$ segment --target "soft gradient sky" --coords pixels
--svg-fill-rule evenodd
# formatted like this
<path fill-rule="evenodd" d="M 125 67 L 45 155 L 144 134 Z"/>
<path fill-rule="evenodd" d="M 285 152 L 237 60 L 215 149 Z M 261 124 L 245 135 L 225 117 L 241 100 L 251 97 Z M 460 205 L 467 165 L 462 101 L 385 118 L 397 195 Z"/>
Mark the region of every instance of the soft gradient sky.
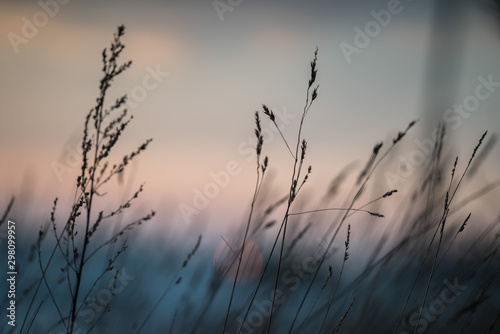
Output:
<path fill-rule="evenodd" d="M 146 181 L 144 197 L 152 206 L 170 213 L 168 220 L 180 221 L 176 206 L 192 201 L 194 188 L 202 189 L 211 180 L 210 173 L 224 169 L 229 161 L 236 161 L 242 170 L 204 210 L 203 216 L 219 224 L 228 225 L 246 209 L 250 200 L 254 178 L 254 164 L 237 148 L 253 136 L 253 113 L 264 103 L 279 111 L 296 115 L 282 131 L 292 141 L 298 125 L 314 49 L 319 46 L 318 72 L 319 96 L 307 119 L 303 134 L 309 143 L 308 160 L 314 171 L 309 187 L 323 192 L 328 182 L 349 162 L 356 160 L 363 164 L 376 141 L 390 139 L 413 119 L 428 119 L 423 110 L 429 96 L 425 90 L 432 32 L 432 0 L 402 1 L 403 10 L 348 64 L 339 46 L 343 42 L 353 44 L 356 26 L 363 28 L 372 18 L 369 11 L 387 9 L 387 1 L 284 1 L 243 1 L 220 19 L 211 1 L 73 1 L 60 5 L 59 12 L 15 53 L 7 37 L 9 33 L 21 34 L 24 16 L 30 21 L 41 8 L 37 1 L 10 1 L 0 0 L 0 154 L 1 158 L 0 201 L 4 204 L 11 195 L 32 194 L 32 206 L 49 209 L 54 196 L 68 194 L 77 175 L 77 167 L 59 181 L 52 168 L 54 161 L 65 164 L 65 147 L 78 148 L 84 117 L 96 98 L 101 62 L 100 54 L 119 24 L 126 25 L 124 60 L 133 59 L 132 69 L 117 79 L 112 93 L 117 96 L 139 86 L 151 67 L 170 73 L 133 111 L 135 118 L 118 149 L 121 154 L 138 145 L 146 138 L 153 137 L 154 142 L 126 176 L 135 187 Z M 467 19 L 463 21 L 464 45 L 454 100 L 461 103 L 478 85 L 477 77 L 491 75 L 500 82 L 498 25 L 482 6 L 467 8 Z M 469 152 L 484 129 L 498 131 L 500 123 L 500 91 L 492 94 L 453 134 L 457 147 Z M 276 137 L 265 142 L 264 153 L 270 156 L 271 166 L 276 173 L 276 193 L 285 193 L 290 174 L 290 158 L 281 140 Z M 440 61 L 447 62 L 447 38 L 434 53 Z M 421 125 L 408 142 L 410 149 L 414 138 L 426 138 L 430 129 Z M 491 171 L 499 169 L 500 161 L 497 148 Z M 438 120 L 445 110 L 436 110 Z"/>

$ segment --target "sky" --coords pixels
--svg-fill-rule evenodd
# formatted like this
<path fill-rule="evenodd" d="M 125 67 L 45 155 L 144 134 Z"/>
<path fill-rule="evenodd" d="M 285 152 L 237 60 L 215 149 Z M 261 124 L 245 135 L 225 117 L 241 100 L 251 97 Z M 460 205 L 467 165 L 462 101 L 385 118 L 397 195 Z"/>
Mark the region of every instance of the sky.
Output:
<path fill-rule="evenodd" d="M 184 221 L 179 205 L 193 206 L 197 191 L 201 192 L 220 175 L 230 175 L 229 180 L 218 185 L 217 194 L 193 219 L 208 219 L 211 223 L 228 226 L 248 208 L 255 180 L 253 149 L 254 113 L 264 102 L 279 114 L 283 134 L 290 142 L 294 141 L 305 99 L 310 62 L 317 46 L 319 95 L 307 118 L 303 133 L 309 144 L 307 162 L 314 167 L 309 187 L 321 193 L 338 172 L 355 160 L 360 167 L 368 157 L 374 144 L 380 140 L 389 141 L 413 119 L 421 120 L 407 142 L 410 152 L 426 139 L 445 114 L 452 118 L 450 135 L 456 151 L 469 153 L 484 130 L 497 132 L 500 124 L 500 89 L 493 85 L 487 97 L 464 116 L 446 110 L 469 100 L 484 81 L 500 82 L 498 24 L 486 5 L 467 6 L 458 22 L 458 28 L 445 19 L 435 22 L 432 1 L 349 1 L 251 1 L 247 0 L 193 1 L 12 1 L 0 0 L 0 154 L 1 158 L 0 203 L 6 203 L 12 195 L 29 198 L 30 205 L 47 215 L 54 197 L 70 194 L 79 170 L 73 159 L 78 153 L 85 115 L 93 105 L 98 92 L 102 49 L 108 45 L 118 24 L 126 25 L 124 60 L 133 59 L 133 67 L 114 81 L 111 94 L 116 97 L 124 93 L 130 94 L 134 120 L 116 151 L 116 159 L 151 137 L 154 142 L 125 175 L 120 192 L 126 194 L 145 182 L 144 199 L 148 205 L 163 209 L 172 225 Z M 271 172 L 275 177 L 271 189 L 277 194 L 286 193 L 291 171 L 291 161 L 283 141 L 266 119 L 262 124 L 266 131 L 264 154 L 269 155 Z M 500 163 L 496 149 L 484 176 L 485 181 L 493 179 Z M 136 94 L 147 79 L 151 86 L 142 97 Z M 376 22 L 381 12 L 392 14 L 381 23 Z M 397 152 L 401 159 L 409 159 L 404 152 Z M 459 46 L 449 36 L 458 36 Z M 357 31 L 367 34 L 364 41 Z M 63 173 L 55 167 L 66 166 Z"/>

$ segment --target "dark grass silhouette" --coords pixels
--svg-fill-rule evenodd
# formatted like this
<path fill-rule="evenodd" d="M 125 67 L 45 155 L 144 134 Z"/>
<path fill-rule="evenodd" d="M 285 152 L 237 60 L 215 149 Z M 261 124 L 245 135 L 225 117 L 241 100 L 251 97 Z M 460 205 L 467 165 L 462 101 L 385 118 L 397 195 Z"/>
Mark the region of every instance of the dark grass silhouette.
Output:
<path fill-rule="evenodd" d="M 262 133 L 262 119 L 267 119 L 279 130 L 273 110 L 265 105 L 255 114 L 256 158 L 256 178 L 247 216 L 234 229 L 235 239 L 242 241 L 227 267 L 237 267 L 233 281 L 217 272 L 211 263 L 213 250 L 198 238 L 176 236 L 178 242 L 158 247 L 140 244 L 127 232 L 154 217 L 154 212 L 132 219 L 113 231 L 105 224 L 114 217 L 124 216 L 143 191 L 142 185 L 118 208 L 108 212 L 97 208 L 111 189 L 110 181 L 124 171 L 132 160 L 145 150 L 151 141 L 147 140 L 130 154 L 113 163 L 111 153 L 132 118 L 124 107 L 126 96 L 119 97 L 107 108 L 105 102 L 111 82 L 130 66 L 132 62 L 118 63 L 123 46 L 124 27 L 120 25 L 109 48 L 103 51 L 103 75 L 96 104 L 85 117 L 80 174 L 77 178 L 74 201 L 65 220 L 58 219 L 61 210 L 58 198 L 54 200 L 49 223 L 42 226 L 23 264 L 28 267 L 37 266 L 37 276 L 23 290 L 20 326 L 12 331 L 18 333 L 46 333 L 54 331 L 70 333 L 395 333 L 496 333 L 500 331 L 499 273 L 500 218 L 497 206 L 474 212 L 473 204 L 495 194 L 500 180 L 483 185 L 474 178 L 494 149 L 496 138 L 485 133 L 470 145 L 471 155 L 465 158 L 452 156 L 444 141 L 446 125 L 438 124 L 439 136 L 425 164 L 395 190 L 385 185 L 383 172 L 396 163 L 396 149 L 404 150 L 408 133 L 419 124 L 414 120 L 387 143 L 379 142 L 369 148 L 368 159 L 360 171 L 351 163 L 330 183 L 326 182 L 323 197 L 315 188 L 307 197 L 308 180 L 314 176 L 313 168 L 306 163 L 308 144 L 305 139 L 307 115 L 318 96 L 318 49 L 314 51 L 301 119 L 292 145 L 280 130 L 283 147 L 293 158 L 289 188 L 267 193 L 267 172 L 273 161 L 262 153 L 266 148 Z M 244 271 L 243 253 L 249 240 L 260 245 L 265 261 L 260 276 L 254 281 L 242 284 L 237 278 Z M 106 279 L 110 279 L 111 298 L 83 329 L 76 320 Z M 120 272 L 114 268 L 126 256 L 128 266 L 136 268 L 137 277 L 126 292 L 128 302 L 114 303 Z M 1 226 L 15 208 L 13 197 L 2 215 Z M 127 237 L 136 251 L 129 253 Z"/>
<path fill-rule="evenodd" d="M 125 31 L 124 26 L 119 26 L 110 47 L 102 52 L 103 74 L 99 87 L 99 95 L 94 106 L 85 117 L 83 136 L 81 147 L 82 152 L 81 173 L 76 179 L 75 198 L 68 218 L 61 227 L 56 220 L 57 199 L 55 199 L 50 217 L 50 224 L 53 232 L 52 240 L 46 237 L 47 227 L 40 229 L 37 245 L 38 262 L 41 275 L 20 328 L 20 333 L 28 333 L 37 325 L 37 317 L 44 301 L 39 296 L 40 286 L 44 286 L 59 317 L 59 323 L 67 333 L 74 333 L 77 316 L 100 281 L 113 270 L 116 261 L 128 247 L 125 234 L 135 227 L 151 219 L 155 215 L 154 211 L 128 223 L 109 238 L 102 240 L 95 238 L 103 225 L 112 217 L 123 214 L 139 196 L 143 189 L 142 185 L 127 201 L 111 212 L 96 211 L 97 203 L 106 193 L 106 187 L 110 181 L 124 171 L 131 161 L 146 149 L 151 140 L 147 140 L 136 149 L 116 163 L 111 162 L 110 154 L 132 119 L 124 105 L 127 99 L 126 95 L 119 97 L 108 107 L 104 106 L 108 91 L 114 79 L 131 66 L 131 60 L 119 65 L 118 60 L 124 48 L 121 40 Z M 121 241 L 119 249 L 108 259 L 98 259 L 107 261 L 104 271 L 91 275 L 87 274 L 91 260 L 95 260 L 103 248 Z M 48 272 L 54 270 L 55 257 L 61 257 L 65 265 L 60 269 L 65 275 L 64 279 L 68 289 L 64 292 L 57 288 L 60 282 L 51 282 L 48 278 Z M 52 248 L 45 257 L 42 252 L 43 242 L 53 242 Z M 84 290 L 84 279 L 88 282 L 93 282 L 88 288 Z M 39 305 L 33 313 L 32 307 Z M 115 274 L 116 281 L 118 270 Z M 111 292 L 113 294 L 114 283 Z"/>

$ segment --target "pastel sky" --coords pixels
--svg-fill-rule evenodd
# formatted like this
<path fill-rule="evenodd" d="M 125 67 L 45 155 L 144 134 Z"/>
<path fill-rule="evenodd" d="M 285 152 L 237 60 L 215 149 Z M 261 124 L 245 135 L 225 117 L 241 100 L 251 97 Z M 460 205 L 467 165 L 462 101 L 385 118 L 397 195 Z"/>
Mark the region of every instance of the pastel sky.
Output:
<path fill-rule="evenodd" d="M 54 162 L 68 165 L 67 158 L 72 150 L 78 150 L 84 117 L 95 101 L 100 75 L 101 50 L 108 45 L 117 26 L 126 25 L 124 60 L 133 59 L 133 67 L 115 81 L 111 94 L 131 93 L 151 71 L 161 72 L 158 83 L 133 110 L 135 118 L 117 150 L 117 157 L 151 137 L 155 140 L 126 176 L 134 188 L 145 181 L 145 200 L 172 213 L 171 219 L 181 219 L 175 213 L 179 204 L 190 204 L 196 189 L 201 189 L 212 180 L 211 174 L 226 169 L 228 163 L 235 160 L 240 170 L 211 202 L 204 213 L 213 221 L 228 225 L 248 207 L 255 178 L 253 161 L 248 161 L 253 143 L 253 114 L 264 103 L 283 115 L 283 134 L 293 143 L 304 101 L 310 63 L 315 48 L 319 47 L 318 66 L 319 96 L 306 121 L 303 133 L 309 144 L 308 159 L 314 170 L 309 186 L 321 193 L 337 173 L 353 160 L 362 165 L 377 141 L 390 139 L 413 119 L 423 120 L 408 141 L 408 149 L 415 148 L 414 140 L 428 138 L 432 123 L 442 117 L 448 107 L 430 113 L 425 111 L 433 94 L 429 94 L 429 54 L 440 64 L 432 75 L 447 84 L 445 68 L 450 59 L 446 23 L 433 25 L 433 1 L 401 1 L 398 13 L 348 61 L 341 47 L 342 42 L 355 46 L 356 26 L 363 30 L 374 18 L 372 13 L 388 9 L 388 1 L 284 1 L 221 0 L 227 10 L 218 13 L 212 1 L 60 1 L 55 14 L 23 43 L 14 47 L 8 37 L 12 33 L 22 36 L 26 22 L 39 22 L 43 8 L 38 1 L 2 1 L 0 5 L 0 153 L 1 160 L 0 202 L 5 204 L 11 195 L 33 193 L 32 205 L 49 210 L 53 197 L 68 194 L 77 175 L 77 166 L 59 178 L 53 168 Z M 460 26 L 463 30 L 460 60 L 449 108 L 474 93 L 480 76 L 500 82 L 500 44 L 499 27 L 486 6 L 468 7 Z M 491 93 L 468 118 L 462 118 L 452 134 L 457 150 L 469 153 L 485 128 L 497 133 L 500 123 L 500 95 L 500 91 Z M 269 132 L 264 148 L 276 176 L 273 191 L 285 194 L 291 170 L 290 158 L 282 141 L 275 132 Z M 490 171 L 498 170 L 500 161 L 496 147 Z M 433 33 L 443 37 L 443 41 L 431 44 Z M 41 3 L 52 3 L 56 0 L 42 0 Z M 265 120 L 264 127 L 273 129 Z"/>

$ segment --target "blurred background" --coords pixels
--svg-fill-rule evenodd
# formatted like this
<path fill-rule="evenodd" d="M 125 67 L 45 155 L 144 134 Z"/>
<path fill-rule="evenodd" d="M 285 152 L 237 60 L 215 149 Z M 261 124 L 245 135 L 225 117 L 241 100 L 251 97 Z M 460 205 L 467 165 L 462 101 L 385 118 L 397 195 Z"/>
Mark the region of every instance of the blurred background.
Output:
<path fill-rule="evenodd" d="M 163 246 L 171 245 L 172 255 L 159 256 L 157 264 L 166 268 L 173 259 L 182 258 L 202 233 L 208 250 L 201 264 L 210 267 L 215 248 L 222 243 L 221 235 L 233 237 L 248 213 L 255 181 L 254 114 L 264 104 L 273 109 L 285 138 L 294 145 L 305 100 L 311 61 L 317 46 L 319 96 L 309 112 L 302 134 L 308 143 L 306 164 L 313 167 L 299 208 L 316 209 L 339 173 L 356 171 L 344 177 L 354 182 L 377 142 L 383 141 L 387 144 L 414 119 L 419 121 L 373 179 L 372 198 L 394 188 L 407 195 L 422 180 L 416 170 L 429 162 L 439 121 L 446 125 L 446 173 L 450 172 L 455 155 L 461 155 L 462 171 L 483 131 L 489 130 L 488 154 L 462 199 L 487 185 L 497 183 L 500 157 L 495 137 L 500 125 L 500 66 L 500 38 L 495 3 L 487 1 L 404 0 L 400 1 L 359 0 L 341 1 L 225 1 L 18 1 L 0 0 L 0 158 L 0 210 L 7 206 L 12 195 L 17 199 L 11 215 L 22 223 L 21 237 L 29 249 L 41 226 L 48 221 L 54 197 L 59 197 L 61 206 L 68 208 L 74 195 L 74 184 L 79 172 L 79 159 L 84 118 L 98 94 L 102 49 L 107 47 L 118 24 L 126 25 L 122 61 L 132 59 L 132 68 L 117 79 L 110 92 L 113 99 L 127 92 L 134 119 L 114 152 L 117 161 L 148 138 L 153 138 L 152 144 L 109 189 L 109 194 L 103 199 L 104 207 L 114 208 L 145 182 L 144 191 L 132 212 L 158 211 L 155 220 L 142 227 L 136 241 L 150 252 L 164 252 Z M 269 156 L 270 166 L 259 208 L 263 208 L 287 194 L 293 162 L 278 132 L 268 119 L 263 118 L 264 138 L 263 155 Z M 485 222 L 497 217 L 499 191 L 493 188 L 489 196 L 471 204 Z M 357 251 L 363 259 L 369 256 L 363 251 L 377 244 L 368 227 L 362 227 L 357 237 L 369 239 Z M 398 216 L 398 204 L 385 203 L 377 209 L 389 217 Z M 260 245 L 265 255 L 274 236 L 263 236 Z M 323 233 L 320 229 L 309 240 L 314 244 Z M 340 185 L 340 193 L 349 194 L 349 186 Z M 330 205 L 345 206 L 344 199 Z"/>
<path fill-rule="evenodd" d="M 149 152 L 139 159 L 133 181 L 135 185 L 146 182 L 145 196 L 152 205 L 164 208 L 171 214 L 179 204 L 192 202 L 195 188 L 202 190 L 211 180 L 209 173 L 224 170 L 229 161 L 236 161 L 242 170 L 203 211 L 210 222 L 222 227 L 230 225 L 250 199 L 254 173 L 249 148 L 253 146 L 253 114 L 264 103 L 283 114 L 283 132 L 289 141 L 294 137 L 304 102 L 310 62 L 316 45 L 319 49 L 318 69 L 319 96 L 305 124 L 304 135 L 310 145 L 308 162 L 315 169 L 310 188 L 321 187 L 351 161 L 365 159 L 374 143 L 392 136 L 414 119 L 421 120 L 414 134 L 417 139 L 426 139 L 448 110 L 474 92 L 480 76 L 500 81 L 500 74 L 496 64 L 500 49 L 498 27 L 492 7 L 488 2 L 468 4 L 442 0 L 439 6 L 430 1 L 402 1 L 386 25 L 366 43 L 360 38 L 356 47 L 357 28 L 364 32 L 367 24 L 375 20 L 372 12 L 388 11 L 388 1 L 244 1 L 234 7 L 216 7 L 212 2 L 146 1 L 74 1 L 59 5 L 57 13 L 30 38 L 18 41 L 12 34 L 23 37 L 24 19 L 31 21 L 42 8 L 37 1 L 1 1 L 0 23 L 4 37 L 0 42 L 2 74 L 0 81 L 0 150 L 3 162 L 1 184 L 3 202 L 27 187 L 34 196 L 31 206 L 47 210 L 53 197 L 68 190 L 76 177 L 75 170 L 64 160 L 72 153 L 66 146 L 78 152 L 84 117 L 96 97 L 100 74 L 101 50 L 107 46 L 114 28 L 121 23 L 127 27 L 123 60 L 133 59 L 133 67 L 115 83 L 113 94 L 135 93 L 134 120 L 120 147 L 133 147 L 146 138 L 155 138 Z M 450 119 L 459 113 L 448 114 L 451 135 L 456 149 L 473 142 L 487 129 L 493 131 L 499 127 L 500 118 L 497 107 L 500 95 L 495 91 L 466 118 Z M 276 185 L 286 186 L 291 171 L 286 149 L 274 130 L 265 144 L 264 153 L 269 155 L 271 168 L 278 171 Z M 143 79 L 149 74 L 148 68 L 163 73 L 158 84 L 144 95 L 136 86 L 143 86 Z M 57 173 L 57 162 L 70 168 Z M 415 146 L 411 138 L 407 144 Z"/>

